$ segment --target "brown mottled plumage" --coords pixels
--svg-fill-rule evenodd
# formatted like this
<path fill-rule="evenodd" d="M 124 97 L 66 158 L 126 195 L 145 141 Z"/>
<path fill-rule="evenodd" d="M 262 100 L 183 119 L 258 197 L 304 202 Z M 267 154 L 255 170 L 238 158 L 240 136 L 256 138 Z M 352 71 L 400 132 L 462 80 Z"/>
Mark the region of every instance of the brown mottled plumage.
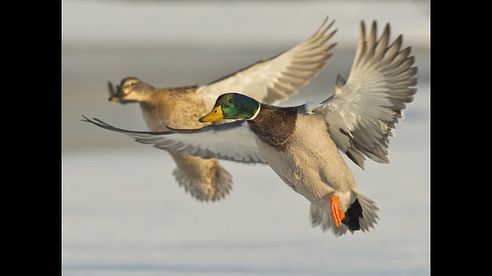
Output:
<path fill-rule="evenodd" d="M 196 96 L 196 90 L 197 86 L 193 86 L 178 88 L 165 88 L 161 89 L 146 85 L 148 96 L 139 101 L 144 118 L 150 130 L 155 131 L 167 130 L 166 126 L 177 128 L 196 128 L 204 125 L 198 122 L 198 118 L 207 112 L 205 105 L 201 99 Z M 229 193 L 232 187 L 232 176 L 221 166 L 217 160 L 211 159 L 206 159 L 186 154 L 170 151 L 169 152 L 178 167 L 173 172 L 173 174 L 180 185 L 184 187 L 185 191 L 189 193 L 198 200 L 213 201 L 221 199 Z"/>

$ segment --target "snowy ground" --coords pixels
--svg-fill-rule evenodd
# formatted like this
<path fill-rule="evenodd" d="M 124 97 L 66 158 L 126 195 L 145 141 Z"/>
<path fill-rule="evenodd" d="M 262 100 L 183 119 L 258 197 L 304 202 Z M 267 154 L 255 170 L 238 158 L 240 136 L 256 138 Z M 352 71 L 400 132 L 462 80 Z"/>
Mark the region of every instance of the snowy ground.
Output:
<path fill-rule="evenodd" d="M 242 2 L 245 20 L 237 20 L 236 6 L 212 2 L 210 13 L 203 13 L 205 4 L 148 2 L 134 14 L 129 8 L 133 3 L 126 1 L 64 1 L 63 111 L 63 269 L 65 275 L 272 275 L 429 275 L 429 72 L 427 3 L 419 1 L 402 2 L 382 10 L 390 1 L 378 1 L 371 5 L 360 2 L 289 2 L 265 5 L 255 10 L 256 2 Z M 217 203 L 200 203 L 195 201 L 176 184 L 171 174 L 175 166 L 168 154 L 148 146 L 135 143 L 130 138 L 101 130 L 78 121 L 83 113 L 126 128 L 146 129 L 137 105 L 123 106 L 107 102 L 106 80 L 118 81 L 128 75 L 134 75 L 158 86 L 176 86 L 208 82 L 257 60 L 286 49 L 304 38 L 313 31 L 326 12 L 336 17 L 339 30 L 336 39 L 346 44 L 335 49 L 326 69 L 297 96 L 284 105 L 297 104 L 309 99 L 318 101 L 327 97 L 332 89 L 337 73 L 348 74 L 353 56 L 351 41 L 356 42 L 356 22 L 362 18 L 391 20 L 394 34 L 404 32 L 406 45 L 416 46 L 416 58 L 419 69 L 419 90 L 390 144 L 389 166 L 368 161 L 366 171 L 361 170 L 351 163 L 360 191 L 375 200 L 380 208 L 380 222 L 372 232 L 364 234 L 359 232 L 339 238 L 311 227 L 308 220 L 309 202 L 291 190 L 269 167 L 240 165 L 230 162 L 222 162 L 234 177 L 234 189 L 226 199 Z M 156 41 L 153 28 L 142 34 L 142 40 L 156 42 L 145 46 L 128 46 L 135 30 L 127 33 L 112 25 L 113 20 L 123 23 L 123 28 L 143 28 L 157 24 L 173 26 L 173 30 L 162 29 L 162 36 L 176 42 L 168 46 L 165 39 Z M 246 23 L 258 9 L 257 22 L 273 22 L 256 31 L 260 38 L 292 24 L 292 33 L 283 30 L 272 42 L 245 45 L 244 41 L 254 37 Z M 150 13 L 159 14 L 162 10 L 165 16 L 136 23 Z M 194 33 L 202 42 L 199 46 L 187 42 Z M 221 20 L 231 23 L 221 27 L 218 35 L 214 30 Z M 185 19 L 190 14 L 195 18 L 191 21 L 175 21 L 181 14 Z M 228 36 L 235 27 L 241 30 L 242 35 Z M 229 37 L 237 42 L 224 45 L 213 41 L 227 41 Z M 93 28 L 105 16 L 109 23 Z M 308 24 L 303 21 L 311 12 L 314 16 Z M 290 14 L 294 21 L 278 20 Z M 182 34 L 178 32 L 181 22 L 186 25 Z M 129 43 L 110 43 L 113 39 Z M 396 16 L 404 8 L 407 12 Z"/>

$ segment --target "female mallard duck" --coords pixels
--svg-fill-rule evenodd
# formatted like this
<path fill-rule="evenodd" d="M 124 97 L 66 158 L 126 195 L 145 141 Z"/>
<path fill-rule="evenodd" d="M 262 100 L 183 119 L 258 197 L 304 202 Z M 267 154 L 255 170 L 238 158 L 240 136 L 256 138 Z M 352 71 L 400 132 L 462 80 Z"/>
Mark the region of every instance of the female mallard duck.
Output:
<path fill-rule="evenodd" d="M 320 70 L 331 55 L 328 51 L 336 45 L 327 43 L 337 30 L 329 31 L 334 22 L 329 22 L 327 17 L 319 29 L 305 41 L 285 52 L 270 59 L 258 62 L 230 75 L 203 86 L 194 86 L 175 88 L 156 88 L 133 77 L 124 78 L 120 84 L 115 87 L 109 82 L 110 101 L 118 102 L 124 104 L 134 102 L 139 102 L 145 120 L 150 130 L 155 131 L 167 130 L 166 126 L 177 128 L 196 128 L 204 125 L 198 122 L 198 118 L 209 111 L 222 91 L 240 91 L 249 96 L 265 103 L 273 103 L 285 100 L 291 95 L 295 94 L 299 88 L 307 84 Z M 230 174 L 221 166 L 217 160 L 207 160 L 194 156 L 168 149 L 177 166 L 173 173 L 180 186 L 184 186 L 185 190 L 198 200 L 213 201 L 220 199 L 229 193 L 232 183 Z"/>
<path fill-rule="evenodd" d="M 310 216 L 313 227 L 320 225 L 323 231 L 331 228 L 337 236 L 358 230 L 367 231 L 376 224 L 377 208 L 374 202 L 357 191 L 353 175 L 338 150 L 343 152 L 354 162 L 363 169 L 365 156 L 377 162 L 388 163 L 387 153 L 388 140 L 406 104 L 412 101 L 415 93 L 417 67 L 413 67 L 414 57 L 410 55 L 410 47 L 401 50 L 402 35 L 389 45 L 390 28 L 388 24 L 380 38 L 376 38 L 377 26 L 375 21 L 366 41 L 365 23 L 361 22 L 360 39 L 350 74 L 347 81 L 338 78 L 334 95 L 312 109 L 305 105 L 293 107 L 277 107 L 260 103 L 256 100 L 244 95 L 232 93 L 222 95 L 218 98 L 212 111 L 199 120 L 205 122 L 215 122 L 224 119 L 234 119 L 238 121 L 189 130 L 176 129 L 160 132 L 142 132 L 119 129 L 97 120 L 86 120 L 103 128 L 128 134 L 141 143 L 152 144 L 161 149 L 174 150 L 207 158 L 216 158 L 248 163 L 266 163 L 293 189 L 311 202 Z"/>

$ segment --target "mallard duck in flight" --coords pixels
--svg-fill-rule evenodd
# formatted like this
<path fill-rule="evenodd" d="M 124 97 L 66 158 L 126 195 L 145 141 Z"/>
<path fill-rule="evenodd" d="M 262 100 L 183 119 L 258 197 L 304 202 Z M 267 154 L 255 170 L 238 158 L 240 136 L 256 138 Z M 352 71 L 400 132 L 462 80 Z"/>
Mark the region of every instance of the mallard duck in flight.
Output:
<path fill-rule="evenodd" d="M 134 77 L 128 77 L 122 80 L 120 84 L 115 86 L 109 83 L 110 101 L 124 104 L 129 103 L 139 103 L 145 120 L 151 131 L 162 131 L 167 130 L 166 126 L 177 128 L 195 128 L 202 127 L 203 123 L 198 122 L 199 118 L 210 110 L 221 91 L 240 91 L 244 94 L 264 103 L 277 103 L 286 99 L 297 92 L 299 88 L 309 83 L 312 78 L 316 76 L 331 55 L 330 51 L 336 44 L 328 43 L 337 30 L 332 30 L 334 21 L 329 22 L 327 17 L 317 31 L 304 41 L 291 49 L 269 59 L 260 61 L 236 72 L 203 86 L 193 86 L 174 88 L 157 88 Z M 229 173 L 221 166 L 217 160 L 205 159 L 182 152 L 167 149 L 178 166 L 173 172 L 178 183 L 195 198 L 201 201 L 215 201 L 222 198 L 228 194 L 232 186 L 232 179 Z"/>
<path fill-rule="evenodd" d="M 141 143 L 153 144 L 156 148 L 177 151 L 206 158 L 214 158 L 246 163 L 266 163 L 293 189 L 311 202 L 310 217 L 313 227 L 320 226 L 323 231 L 330 229 L 338 236 L 358 230 L 367 231 L 376 224 L 378 209 L 373 201 L 357 191 L 353 175 L 340 153 L 344 153 L 354 162 L 363 169 L 365 157 L 381 163 L 388 163 L 388 140 L 407 103 L 411 102 L 416 91 L 416 69 L 410 47 L 402 49 L 402 35 L 389 45 L 390 27 L 388 23 L 381 36 L 377 38 L 377 25 L 375 21 L 367 38 L 365 24 L 361 21 L 359 41 L 351 71 L 346 82 L 339 75 L 333 96 L 314 107 L 305 105 L 290 107 L 278 107 L 262 103 L 246 95 L 234 93 L 223 94 L 217 99 L 211 112 L 199 119 L 203 122 L 218 122 L 224 120 L 237 120 L 229 123 L 209 125 L 198 129 L 174 129 L 158 132 L 144 132 L 119 129 L 96 119 L 84 119 L 103 128 L 128 134 Z"/>

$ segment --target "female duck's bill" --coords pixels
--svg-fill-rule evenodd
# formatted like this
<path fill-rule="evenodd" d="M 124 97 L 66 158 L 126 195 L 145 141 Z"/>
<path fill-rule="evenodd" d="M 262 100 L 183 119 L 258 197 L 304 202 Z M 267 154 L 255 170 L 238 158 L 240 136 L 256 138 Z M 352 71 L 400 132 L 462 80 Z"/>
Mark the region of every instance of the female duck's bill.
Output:
<path fill-rule="evenodd" d="M 110 96 L 107 100 L 113 102 L 118 102 L 122 104 L 131 103 L 137 102 L 138 101 L 126 99 L 125 97 L 125 93 L 122 88 L 125 81 L 129 80 L 130 79 L 135 79 L 139 81 L 139 82 L 141 81 L 137 79 L 132 77 L 127 77 L 121 81 L 120 85 L 113 86 L 112 82 L 108 82 L 108 91 Z"/>
<path fill-rule="evenodd" d="M 119 102 L 121 99 L 122 92 L 120 86 L 118 85 L 117 84 L 115 89 L 114 84 L 113 86 L 112 82 L 108 82 L 108 89 L 110 97 L 109 96 L 108 101 L 117 102 Z"/>

